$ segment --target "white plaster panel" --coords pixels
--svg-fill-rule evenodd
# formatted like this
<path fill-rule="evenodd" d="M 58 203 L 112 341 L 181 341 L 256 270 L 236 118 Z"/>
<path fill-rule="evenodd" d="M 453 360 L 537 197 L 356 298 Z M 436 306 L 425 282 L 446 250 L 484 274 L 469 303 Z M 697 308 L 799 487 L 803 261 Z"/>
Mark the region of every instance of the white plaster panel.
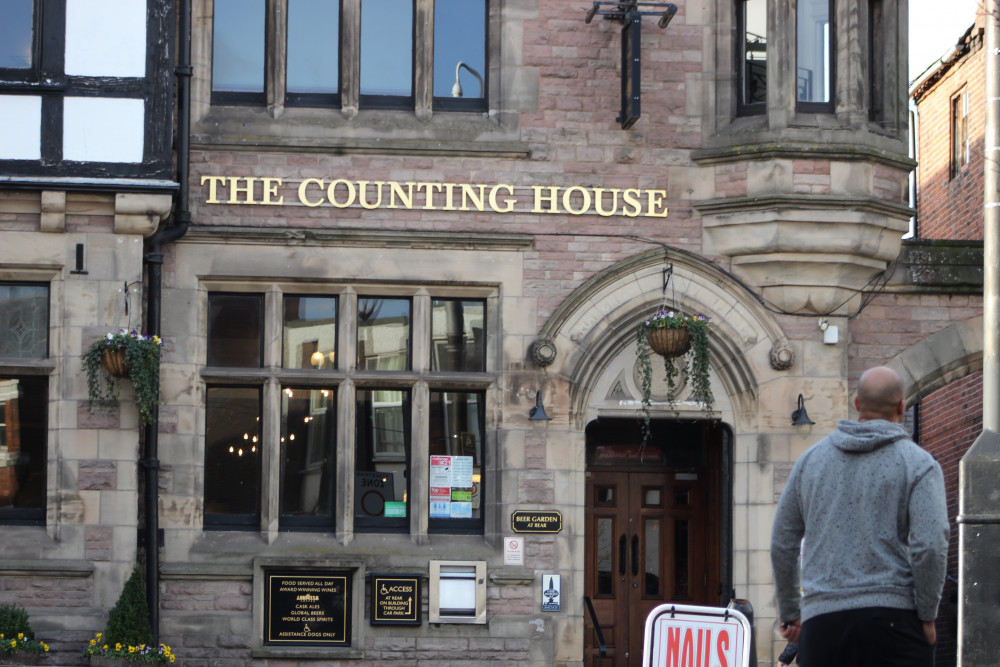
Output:
<path fill-rule="evenodd" d="M 11 159 L 38 160 L 41 156 L 41 96 L 0 95 L 0 117 L 4 129 L 0 133 L 0 159 Z"/>
<path fill-rule="evenodd" d="M 71 75 L 145 77 L 146 61 L 146 3 L 142 0 L 66 0 L 66 31 L 65 72 Z"/>
<path fill-rule="evenodd" d="M 64 136 L 63 157 L 67 160 L 91 162 L 140 163 L 143 158 L 144 128 L 144 102 L 140 99 L 94 98 L 67 97 L 64 102 Z"/>

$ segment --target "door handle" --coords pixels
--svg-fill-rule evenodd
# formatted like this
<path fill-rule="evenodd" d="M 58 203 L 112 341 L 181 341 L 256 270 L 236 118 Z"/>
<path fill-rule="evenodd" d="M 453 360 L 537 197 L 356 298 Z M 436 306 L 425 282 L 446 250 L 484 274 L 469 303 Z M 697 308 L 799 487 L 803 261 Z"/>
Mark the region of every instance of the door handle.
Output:
<path fill-rule="evenodd" d="M 619 543 L 619 574 L 623 576 L 626 574 L 627 546 L 627 539 L 625 534 L 623 533 L 620 538 Z"/>
<path fill-rule="evenodd" d="M 639 572 L 639 539 L 637 534 L 634 534 L 632 540 L 632 576 L 638 576 Z"/>

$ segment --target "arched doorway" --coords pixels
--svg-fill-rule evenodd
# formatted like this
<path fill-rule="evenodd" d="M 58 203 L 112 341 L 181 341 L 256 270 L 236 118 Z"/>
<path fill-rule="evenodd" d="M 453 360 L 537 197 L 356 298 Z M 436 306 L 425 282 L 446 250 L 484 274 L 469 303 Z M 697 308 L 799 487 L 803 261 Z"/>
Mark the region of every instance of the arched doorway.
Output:
<path fill-rule="evenodd" d="M 650 440 L 643 446 L 638 419 L 600 418 L 587 424 L 585 594 L 591 601 L 607 646 L 607 657 L 599 662 L 597 636 L 590 618 L 585 619 L 585 665 L 641 665 L 644 620 L 650 611 L 664 601 L 712 606 L 729 597 L 723 565 L 723 535 L 728 533 L 729 457 L 731 441 L 729 429 L 716 421 L 667 419 L 653 420 Z"/>

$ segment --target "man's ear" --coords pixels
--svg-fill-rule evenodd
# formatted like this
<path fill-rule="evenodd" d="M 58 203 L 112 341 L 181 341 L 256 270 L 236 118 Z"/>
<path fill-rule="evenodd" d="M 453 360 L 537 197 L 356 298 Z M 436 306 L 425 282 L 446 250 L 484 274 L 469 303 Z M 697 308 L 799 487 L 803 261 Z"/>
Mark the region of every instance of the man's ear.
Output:
<path fill-rule="evenodd" d="M 858 396 L 855 396 L 854 400 L 854 404 L 856 411 L 857 409 L 860 413 L 859 400 Z"/>
<path fill-rule="evenodd" d="M 897 415 L 902 416 L 904 415 L 906 409 L 905 402 L 902 398 L 898 404 L 896 409 Z"/>

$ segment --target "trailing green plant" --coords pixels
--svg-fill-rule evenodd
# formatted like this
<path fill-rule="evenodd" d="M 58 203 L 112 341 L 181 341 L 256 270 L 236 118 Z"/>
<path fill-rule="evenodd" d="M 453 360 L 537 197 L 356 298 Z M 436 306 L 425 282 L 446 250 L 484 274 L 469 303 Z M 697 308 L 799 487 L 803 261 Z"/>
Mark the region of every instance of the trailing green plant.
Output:
<path fill-rule="evenodd" d="M 119 404 L 119 381 L 104 369 L 101 362 L 104 352 L 123 353 L 135 394 L 141 424 L 146 425 L 152 421 L 152 411 L 159 399 L 159 368 L 161 340 L 158 336 L 143 336 L 134 330 L 128 331 L 123 329 L 116 333 L 109 333 L 104 337 L 94 341 L 82 356 L 87 382 L 90 411 L 111 409 Z"/>
<path fill-rule="evenodd" d="M 690 336 L 690 348 L 685 354 L 675 358 L 663 357 L 665 379 L 668 386 L 667 400 L 672 407 L 675 402 L 678 380 L 682 374 L 686 375 L 691 388 L 690 395 L 693 400 L 701 404 L 703 414 L 711 416 L 714 399 L 711 389 L 710 376 L 709 339 L 710 318 L 703 315 L 689 315 L 661 310 L 639 323 L 636 329 L 636 353 L 639 366 L 642 422 L 641 429 L 644 444 L 650 436 L 650 411 L 652 383 L 652 363 L 650 359 L 651 351 L 647 336 L 649 330 L 686 328 Z"/>
<path fill-rule="evenodd" d="M 0 653 L 8 655 L 21 652 L 28 653 L 43 653 L 49 650 L 48 645 L 41 641 L 35 639 L 34 633 L 31 627 L 27 611 L 15 604 L 0 605 Z"/>
<path fill-rule="evenodd" d="M 169 646 L 153 644 L 153 635 L 149 621 L 149 612 L 142 575 L 137 566 L 127 581 L 115 605 L 111 610 L 104 633 L 97 633 L 82 650 L 82 656 L 87 657 L 93 656 L 120 659 L 136 662 L 174 662 L 174 656 Z"/>

